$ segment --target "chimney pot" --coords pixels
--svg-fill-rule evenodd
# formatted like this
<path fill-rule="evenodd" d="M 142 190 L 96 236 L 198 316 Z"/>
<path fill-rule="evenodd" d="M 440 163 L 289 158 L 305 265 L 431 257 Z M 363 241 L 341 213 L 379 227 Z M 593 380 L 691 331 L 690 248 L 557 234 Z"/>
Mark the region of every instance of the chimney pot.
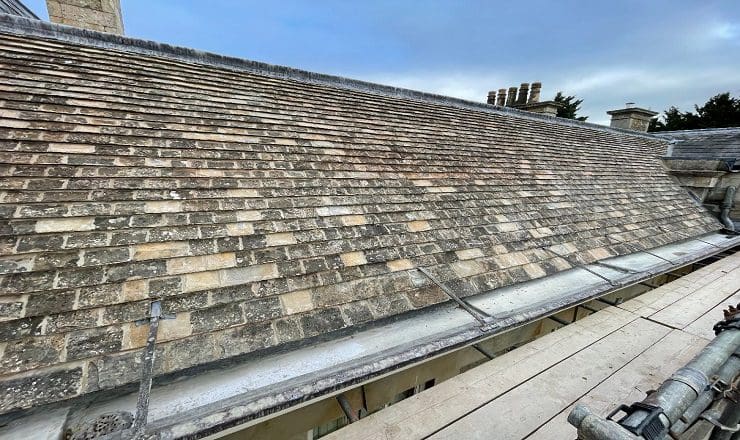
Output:
<path fill-rule="evenodd" d="M 496 102 L 496 91 L 489 91 L 487 98 L 487 103 L 491 105 L 494 105 Z"/>
<path fill-rule="evenodd" d="M 502 88 L 498 90 L 497 100 L 496 104 L 502 107 L 506 105 L 506 89 Z"/>
<path fill-rule="evenodd" d="M 506 104 L 506 106 L 511 106 L 515 105 L 517 96 L 517 87 L 510 87 L 508 90 L 508 94 Z"/>
<path fill-rule="evenodd" d="M 516 103 L 518 105 L 523 105 L 527 103 L 527 100 L 529 92 L 529 84 L 527 83 L 521 83 Z"/>
<path fill-rule="evenodd" d="M 535 103 L 539 102 L 540 98 L 541 84 L 540 82 L 533 82 L 531 86 L 528 103 Z"/>

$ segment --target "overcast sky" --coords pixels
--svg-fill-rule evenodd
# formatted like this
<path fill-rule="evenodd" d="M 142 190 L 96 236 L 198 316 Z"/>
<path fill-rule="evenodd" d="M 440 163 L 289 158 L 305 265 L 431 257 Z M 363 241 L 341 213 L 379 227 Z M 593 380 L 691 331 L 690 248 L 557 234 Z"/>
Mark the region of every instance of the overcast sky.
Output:
<path fill-rule="evenodd" d="M 728 91 L 740 97 L 740 0 L 567 1 L 381 0 L 255 0 L 122 0 L 126 35 L 256 60 L 485 102 L 487 91 L 534 81 L 543 82 L 543 99 L 553 97 L 558 90 L 584 98 L 581 114 L 589 116 L 589 122 L 608 124 L 607 110 L 622 107 L 627 101 L 659 112 L 674 104 L 684 111 L 718 93 Z M 23 0 L 40 17 L 47 19 L 44 0 Z"/>

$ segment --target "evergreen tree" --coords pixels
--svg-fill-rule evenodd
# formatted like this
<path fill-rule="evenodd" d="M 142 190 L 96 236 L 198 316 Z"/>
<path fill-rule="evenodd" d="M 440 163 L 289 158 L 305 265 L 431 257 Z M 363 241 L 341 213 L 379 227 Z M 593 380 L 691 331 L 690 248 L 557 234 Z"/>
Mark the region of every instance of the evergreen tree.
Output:
<path fill-rule="evenodd" d="M 661 118 L 652 118 L 648 131 L 659 131 L 713 128 L 740 127 L 740 99 L 731 97 L 730 93 L 728 92 L 716 95 L 708 100 L 702 107 L 695 105 L 695 112 L 682 112 L 674 106 L 672 106 L 664 112 Z"/>
<path fill-rule="evenodd" d="M 581 121 L 586 121 L 589 116 L 577 116 L 577 112 L 580 110 L 580 106 L 583 101 L 582 99 L 578 99 L 574 96 L 566 96 L 561 92 L 558 91 L 553 101 L 560 103 L 561 105 L 557 112 L 557 116 L 559 117 Z"/>

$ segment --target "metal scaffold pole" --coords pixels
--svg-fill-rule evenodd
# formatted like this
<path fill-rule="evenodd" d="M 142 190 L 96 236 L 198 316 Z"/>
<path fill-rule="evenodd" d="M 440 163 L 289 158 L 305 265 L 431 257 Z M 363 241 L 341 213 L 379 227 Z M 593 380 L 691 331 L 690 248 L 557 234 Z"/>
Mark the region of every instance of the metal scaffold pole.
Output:
<path fill-rule="evenodd" d="M 736 354 L 740 346 L 740 309 L 731 306 L 725 312 L 725 319 L 714 326 L 716 337 L 696 356 L 687 364 L 678 370 L 655 391 L 647 395 L 645 399 L 629 406 L 622 405 L 606 418 L 595 415 L 586 407 L 580 404 L 573 409 L 568 418 L 569 423 L 577 427 L 580 440 L 644 439 L 648 440 L 675 439 L 729 439 L 738 429 L 737 423 L 740 418 L 740 408 L 737 404 L 738 393 L 736 388 L 739 381 L 740 359 Z M 625 414 L 618 420 L 612 419 L 619 413 Z"/>

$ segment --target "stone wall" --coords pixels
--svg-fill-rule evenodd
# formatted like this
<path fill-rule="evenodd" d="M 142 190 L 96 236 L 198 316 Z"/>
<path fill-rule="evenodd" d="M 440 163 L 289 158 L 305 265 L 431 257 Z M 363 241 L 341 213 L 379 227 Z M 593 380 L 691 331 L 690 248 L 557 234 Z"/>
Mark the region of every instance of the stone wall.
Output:
<path fill-rule="evenodd" d="M 55 23 L 63 24 L 93 30 L 117 34 L 123 34 L 124 31 L 121 12 L 120 0 L 47 0 L 47 4 L 50 20 Z"/>

